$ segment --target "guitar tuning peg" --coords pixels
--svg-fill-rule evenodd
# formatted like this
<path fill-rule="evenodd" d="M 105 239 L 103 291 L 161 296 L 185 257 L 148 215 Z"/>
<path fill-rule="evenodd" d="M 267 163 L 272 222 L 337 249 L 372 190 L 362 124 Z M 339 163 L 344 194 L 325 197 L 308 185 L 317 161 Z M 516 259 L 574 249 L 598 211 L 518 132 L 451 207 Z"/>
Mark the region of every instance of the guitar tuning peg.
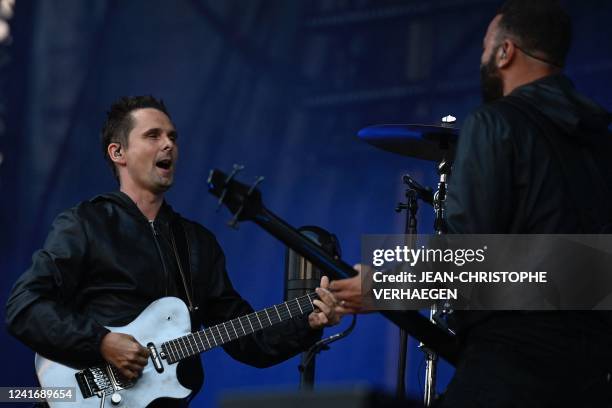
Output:
<path fill-rule="evenodd" d="M 229 227 L 234 229 L 237 230 L 239 229 L 238 214 L 237 214 L 233 217 L 227 223 L 227 224 Z"/>
<path fill-rule="evenodd" d="M 233 164 L 233 168 L 231 172 L 226 178 L 224 182 L 223 190 L 219 197 L 219 198 L 216 211 L 218 212 L 222 206 L 223 204 L 224 199 L 227 192 L 227 185 L 240 171 L 244 170 L 245 166 L 243 165 L 237 164 Z"/>
<path fill-rule="evenodd" d="M 247 193 L 247 196 L 251 194 L 255 189 L 265 178 L 266 177 L 261 176 L 257 176 L 259 177 L 256 177 L 255 181 L 252 185 Z"/>
<path fill-rule="evenodd" d="M 245 166 L 243 165 L 237 164 L 233 164 L 233 168 L 231 173 L 230 173 L 225 181 L 225 183 L 227 183 L 233 179 L 240 171 L 244 170 Z"/>
<path fill-rule="evenodd" d="M 244 202 L 238 209 L 235 213 L 233 218 L 228 222 L 228 226 L 237 230 L 239 225 L 238 219 L 242 212 L 244 208 Z M 251 186 L 245 196 L 245 197 L 249 197 L 253 192 L 257 186 L 258 185 L 264 180 L 264 176 L 260 176 L 256 177 L 255 181 Z"/>

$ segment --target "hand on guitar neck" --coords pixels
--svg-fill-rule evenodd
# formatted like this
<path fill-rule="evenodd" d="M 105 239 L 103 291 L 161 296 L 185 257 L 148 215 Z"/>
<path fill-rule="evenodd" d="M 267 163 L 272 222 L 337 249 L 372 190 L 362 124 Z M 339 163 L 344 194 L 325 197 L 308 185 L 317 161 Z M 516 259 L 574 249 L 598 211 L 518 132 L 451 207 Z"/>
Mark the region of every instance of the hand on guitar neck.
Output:
<path fill-rule="evenodd" d="M 147 364 L 149 353 L 147 349 L 137 342 L 133 336 L 121 333 L 110 332 L 103 337 L 100 348 L 103 358 L 109 363 L 116 367 L 123 376 L 129 380 L 135 380 L 141 375 L 142 371 Z"/>
<path fill-rule="evenodd" d="M 330 283 L 329 288 L 338 302 L 338 306 L 335 307 L 335 313 L 341 317 L 347 314 L 367 313 L 368 311 L 363 303 L 362 288 L 362 282 L 361 273 L 363 268 L 369 268 L 368 266 L 357 264 L 353 268 L 360 273 L 353 277 L 345 279 L 335 280 Z"/>
<path fill-rule="evenodd" d="M 317 308 L 308 316 L 309 324 L 312 329 L 321 329 L 327 326 L 332 326 L 339 323 L 341 316 L 336 312 L 337 302 L 333 294 L 329 290 L 329 280 L 327 276 L 323 276 L 320 283 L 320 287 L 315 290 L 319 298 L 314 300 L 313 301 L 313 305 Z"/>

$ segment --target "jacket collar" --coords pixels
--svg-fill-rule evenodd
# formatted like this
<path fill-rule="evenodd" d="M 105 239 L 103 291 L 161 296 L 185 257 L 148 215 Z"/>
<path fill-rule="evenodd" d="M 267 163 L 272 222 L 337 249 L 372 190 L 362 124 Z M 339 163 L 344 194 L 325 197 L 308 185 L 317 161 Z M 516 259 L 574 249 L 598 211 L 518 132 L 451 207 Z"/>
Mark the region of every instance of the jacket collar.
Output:
<path fill-rule="evenodd" d="M 92 202 L 109 201 L 114 203 L 125 209 L 128 212 L 137 217 L 141 217 L 144 220 L 149 221 L 140 210 L 134 201 L 126 194 L 120 191 L 115 191 L 98 195 L 91 200 Z M 155 219 L 156 222 L 168 223 L 178 216 L 169 204 L 164 200 Z"/>

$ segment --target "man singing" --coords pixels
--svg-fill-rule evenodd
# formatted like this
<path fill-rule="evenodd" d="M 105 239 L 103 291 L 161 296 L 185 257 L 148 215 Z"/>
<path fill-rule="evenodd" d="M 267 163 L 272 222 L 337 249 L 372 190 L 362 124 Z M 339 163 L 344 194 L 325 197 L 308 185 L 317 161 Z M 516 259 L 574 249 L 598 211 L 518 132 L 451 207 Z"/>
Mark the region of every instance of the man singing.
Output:
<path fill-rule="evenodd" d="M 178 134 L 163 103 L 149 96 L 123 98 L 111 106 L 102 133 L 103 153 L 119 182 L 119 191 L 100 195 L 60 214 L 56 219 L 42 249 L 33 254 L 32 266 L 17 280 L 7 303 L 7 323 L 9 331 L 37 353 L 63 364 L 82 368 L 106 361 L 115 366 L 126 379 L 137 379 L 148 362 L 148 350 L 131 335 L 110 331 L 104 326 L 124 326 L 136 318 L 151 302 L 166 296 L 174 296 L 183 300 L 190 309 L 192 329 L 213 325 L 253 312 L 252 308 L 234 289 L 226 272 L 224 255 L 213 234 L 201 225 L 180 216 L 164 201 L 164 193 L 172 186 L 178 157 Z M 305 349 L 320 337 L 322 327 L 338 323 L 339 318 L 334 311 L 335 298 L 327 291 L 328 279 L 323 278 L 317 292 L 320 299 L 314 300 L 315 311 L 306 316 L 299 316 L 279 325 L 225 344 L 224 349 L 235 359 L 257 367 L 266 367 L 280 362 Z M 203 386 L 203 372 L 198 355 L 179 363 L 177 374 L 180 382 L 195 393 Z M 158 398 L 150 406 L 186 406 L 189 402 Z"/>

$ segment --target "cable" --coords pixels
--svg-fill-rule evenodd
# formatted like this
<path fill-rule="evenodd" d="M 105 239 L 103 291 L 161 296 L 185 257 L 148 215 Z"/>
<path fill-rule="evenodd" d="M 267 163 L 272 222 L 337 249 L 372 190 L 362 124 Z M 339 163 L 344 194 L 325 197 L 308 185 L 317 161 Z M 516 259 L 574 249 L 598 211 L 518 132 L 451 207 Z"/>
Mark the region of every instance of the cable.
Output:
<path fill-rule="evenodd" d="M 356 324 L 357 319 L 356 315 L 352 315 L 352 321 L 349 327 L 343 331 L 318 341 L 312 346 L 308 349 L 306 356 L 303 361 L 298 367 L 299 371 L 303 372 L 310 362 L 315 355 L 322 351 L 328 350 L 329 346 L 328 345 L 345 337 L 349 335 L 353 330 Z"/>

